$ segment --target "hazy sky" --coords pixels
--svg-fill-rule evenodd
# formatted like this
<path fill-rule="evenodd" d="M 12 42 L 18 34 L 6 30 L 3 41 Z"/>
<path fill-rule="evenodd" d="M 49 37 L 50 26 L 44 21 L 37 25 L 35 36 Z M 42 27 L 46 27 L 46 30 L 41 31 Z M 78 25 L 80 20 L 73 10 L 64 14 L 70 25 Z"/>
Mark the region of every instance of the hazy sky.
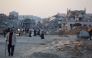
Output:
<path fill-rule="evenodd" d="M 8 15 L 9 13 L 10 12 L 15 10 L 15 11 L 19 12 L 19 15 L 33 15 L 38 16 L 43 18 L 55 15 L 56 14 L 58 13 L 56 12 L 62 13 L 66 13 L 67 12 L 67 8 L 71 9 L 70 8 L 72 9 L 70 10 L 84 10 L 85 6 L 86 8 L 86 12 L 88 13 L 92 13 L 92 5 L 91 7 L 92 3 L 92 0 L 0 0 L 0 13 L 3 13 Z"/>

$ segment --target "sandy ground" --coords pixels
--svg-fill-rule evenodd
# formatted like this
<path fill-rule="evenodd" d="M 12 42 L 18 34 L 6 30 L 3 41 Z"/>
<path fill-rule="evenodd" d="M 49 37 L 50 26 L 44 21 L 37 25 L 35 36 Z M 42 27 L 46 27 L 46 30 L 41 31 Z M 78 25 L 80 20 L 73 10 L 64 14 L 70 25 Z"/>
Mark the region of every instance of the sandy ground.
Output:
<path fill-rule="evenodd" d="M 33 37 L 20 36 L 20 38 L 18 35 L 17 39 L 17 43 L 15 47 L 14 56 L 13 57 L 9 57 L 7 51 L 6 54 L 7 54 L 6 57 L 5 56 L 5 38 L 2 36 L 0 36 L 0 58 L 35 58 L 37 58 L 29 55 L 33 55 L 34 51 L 36 53 L 37 52 L 50 53 L 58 55 L 61 57 L 62 56 L 64 58 L 64 57 L 67 58 L 92 58 L 91 54 L 92 56 L 92 49 L 91 51 L 92 47 L 90 50 L 90 52 L 86 51 L 85 53 L 84 50 L 80 52 L 77 53 L 77 51 L 78 51 L 82 50 L 81 49 L 81 47 L 77 48 L 80 49 L 80 50 L 78 50 L 75 48 L 77 47 L 71 44 L 73 44 L 77 42 L 75 41 L 79 41 L 83 42 L 84 41 L 88 43 L 88 44 L 91 43 L 92 43 L 92 40 L 88 40 L 84 39 L 80 40 L 81 39 L 76 38 L 76 35 L 70 35 L 67 37 L 60 37 L 57 35 L 45 35 L 45 39 L 40 39 L 40 37 L 39 36 Z M 86 53 L 86 57 L 85 55 Z M 74 48 L 71 48 L 72 47 Z"/>

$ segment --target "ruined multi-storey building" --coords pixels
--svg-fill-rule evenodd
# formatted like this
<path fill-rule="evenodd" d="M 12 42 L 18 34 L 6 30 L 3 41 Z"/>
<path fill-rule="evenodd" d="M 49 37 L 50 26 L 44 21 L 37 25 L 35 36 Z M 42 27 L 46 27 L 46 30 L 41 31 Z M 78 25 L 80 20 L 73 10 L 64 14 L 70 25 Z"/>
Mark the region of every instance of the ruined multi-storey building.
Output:
<path fill-rule="evenodd" d="M 83 10 L 76 10 L 72 11 L 67 9 L 67 11 L 66 22 L 65 23 L 68 29 L 69 30 L 70 30 L 76 27 L 77 26 L 86 26 L 87 27 L 92 26 L 92 18 L 88 16 L 87 17 L 86 8 Z"/>
<path fill-rule="evenodd" d="M 76 27 L 77 26 L 86 26 L 87 27 L 92 26 L 92 15 L 90 13 L 90 15 L 86 13 L 86 8 L 83 10 L 73 10 L 73 11 L 69 9 L 67 9 L 67 13 L 66 16 L 60 16 L 60 14 L 55 15 L 54 18 L 55 16 L 54 21 L 56 20 L 58 25 L 59 24 L 60 24 L 62 29 L 65 30 L 70 30 Z"/>

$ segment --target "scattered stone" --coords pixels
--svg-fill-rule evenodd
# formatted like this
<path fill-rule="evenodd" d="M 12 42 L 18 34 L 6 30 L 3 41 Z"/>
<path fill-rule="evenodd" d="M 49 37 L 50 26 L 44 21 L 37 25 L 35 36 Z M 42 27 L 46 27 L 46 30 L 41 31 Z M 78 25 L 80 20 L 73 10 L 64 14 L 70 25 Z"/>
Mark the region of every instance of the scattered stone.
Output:
<path fill-rule="evenodd" d="M 41 43 L 38 45 L 46 45 L 46 43 Z"/>
<path fill-rule="evenodd" d="M 36 52 L 35 52 L 29 56 L 27 57 L 30 58 L 64 58 L 66 57 L 61 57 L 55 54 L 49 53 Z"/>

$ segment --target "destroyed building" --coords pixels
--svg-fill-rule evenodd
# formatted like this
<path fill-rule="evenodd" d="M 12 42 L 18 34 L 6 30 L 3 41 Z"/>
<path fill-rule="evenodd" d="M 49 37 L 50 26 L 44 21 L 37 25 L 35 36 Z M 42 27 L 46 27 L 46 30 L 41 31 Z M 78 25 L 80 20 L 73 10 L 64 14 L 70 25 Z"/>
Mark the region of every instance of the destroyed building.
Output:
<path fill-rule="evenodd" d="M 21 24 L 22 28 L 33 29 L 35 26 L 35 20 L 33 19 L 26 19 L 22 21 Z"/>
<path fill-rule="evenodd" d="M 53 21 L 54 23 L 54 25 L 57 29 L 58 27 L 61 28 L 63 30 L 67 30 L 68 31 L 73 29 L 78 26 L 83 26 L 87 27 L 92 26 L 92 15 L 90 15 L 87 13 L 86 12 L 86 8 L 83 10 L 73 10 L 67 9 L 67 14 L 65 15 L 58 13 L 50 18 L 50 22 Z"/>

